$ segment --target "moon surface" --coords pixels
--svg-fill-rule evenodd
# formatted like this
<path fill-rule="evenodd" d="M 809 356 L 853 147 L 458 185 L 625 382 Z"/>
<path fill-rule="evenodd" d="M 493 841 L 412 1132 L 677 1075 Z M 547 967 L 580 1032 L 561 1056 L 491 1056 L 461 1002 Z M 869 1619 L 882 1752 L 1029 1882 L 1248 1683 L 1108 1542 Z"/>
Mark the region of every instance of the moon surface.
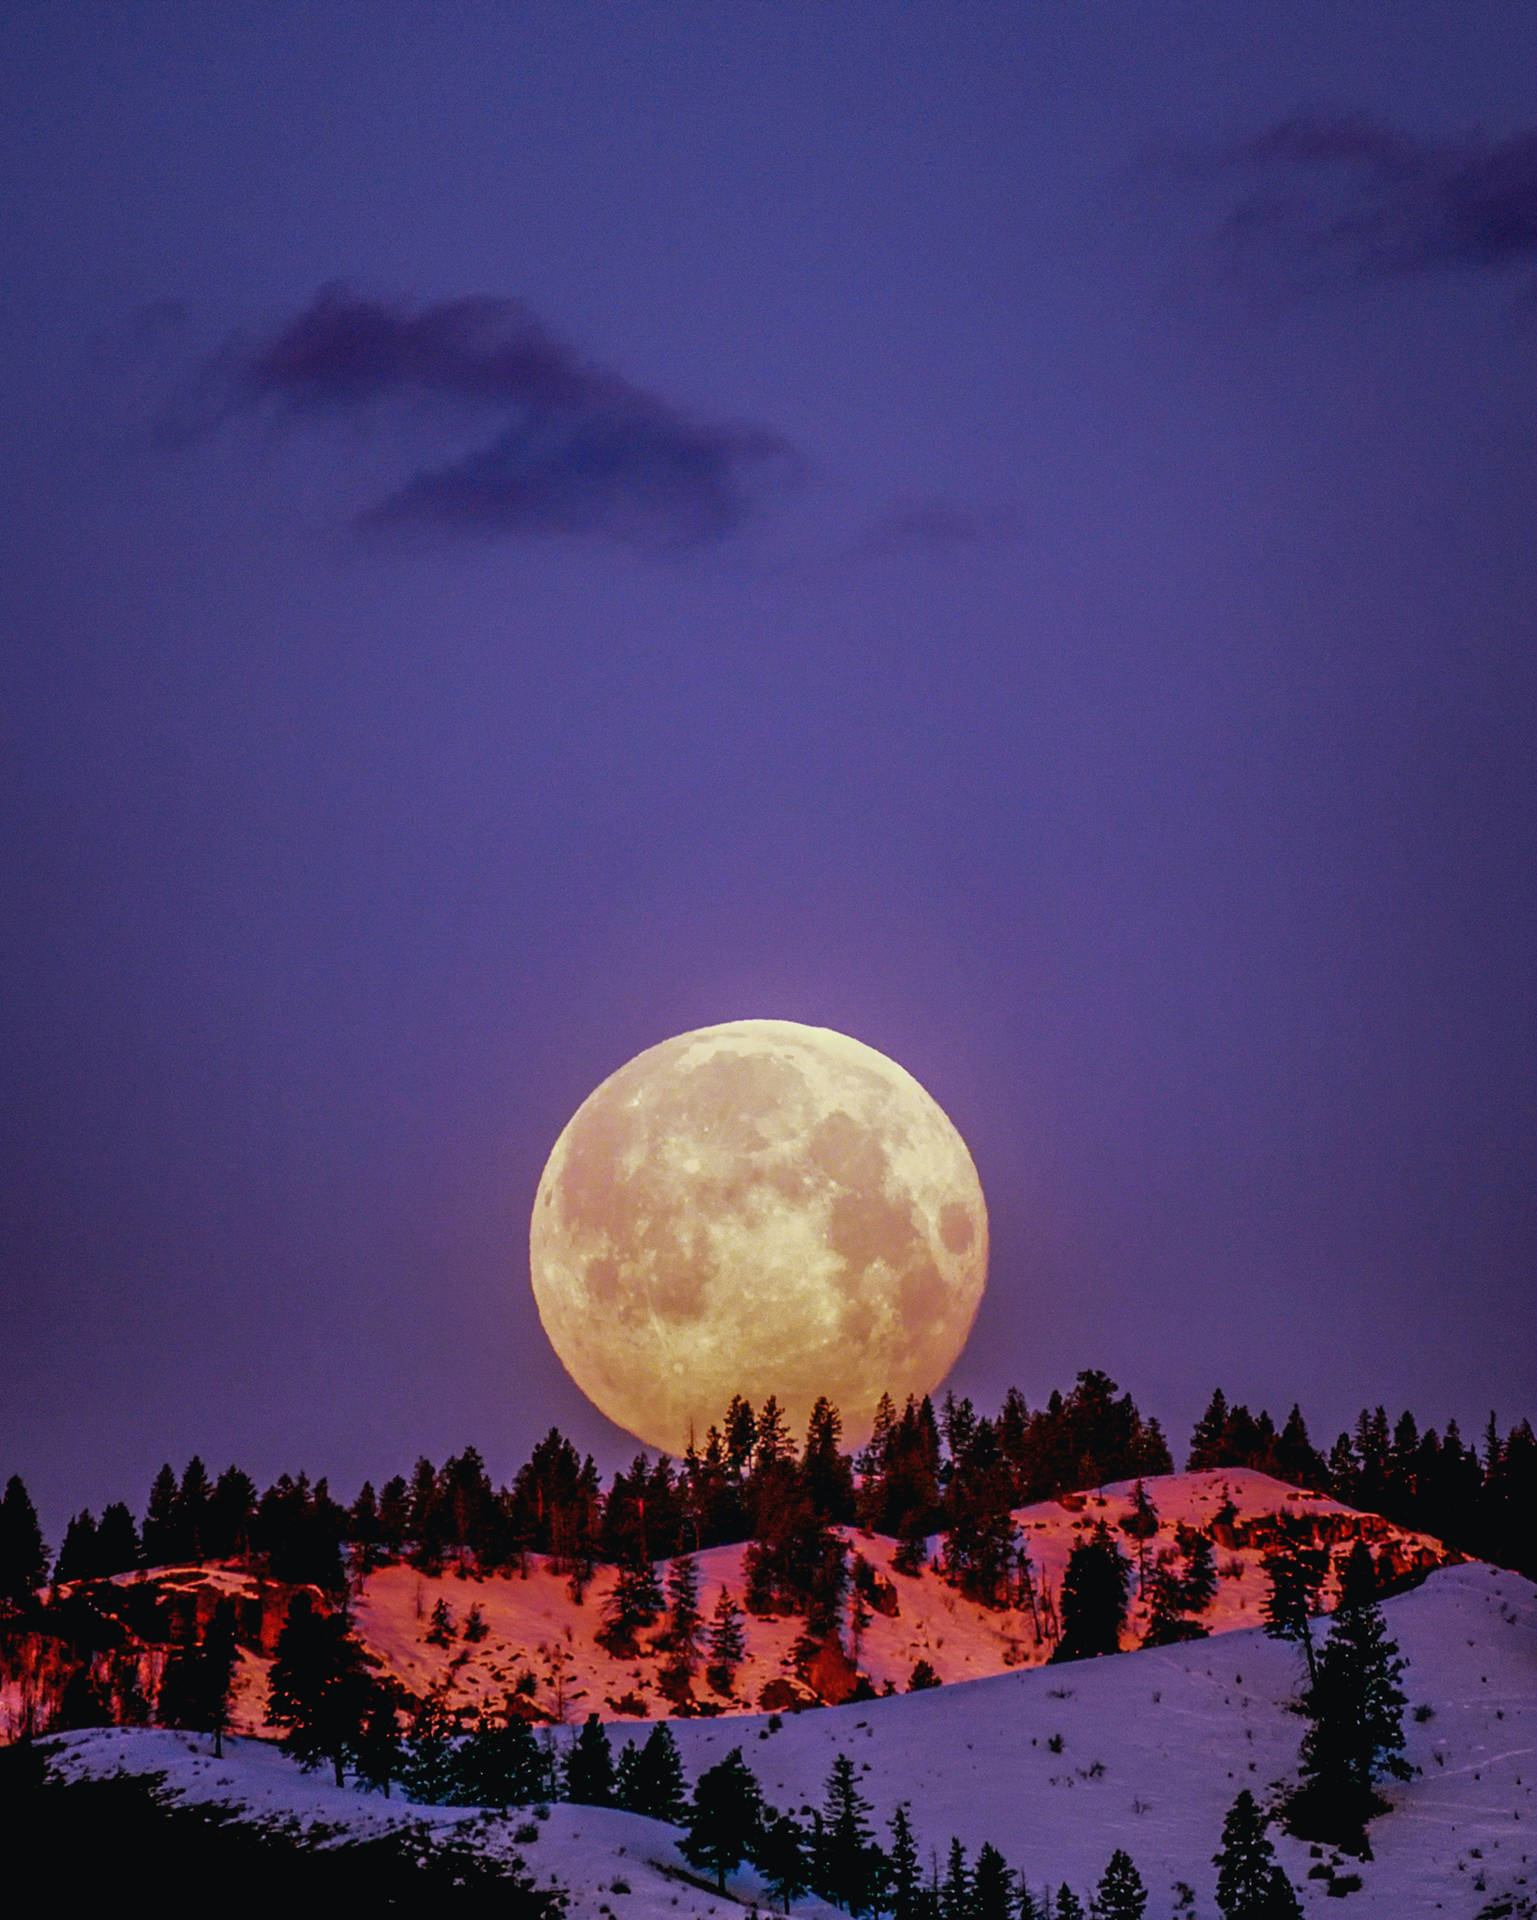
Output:
<path fill-rule="evenodd" d="M 963 1348 L 985 1287 L 989 1236 L 981 1182 L 962 1138 L 936 1102 L 902 1067 L 860 1042 L 831 1030 L 772 1020 L 746 1020 L 688 1032 L 644 1051 L 602 1083 L 583 1103 L 555 1143 L 538 1188 L 531 1227 L 531 1277 L 541 1320 L 558 1356 L 581 1389 L 613 1421 L 658 1449 L 679 1455 L 719 1420 L 736 1392 L 758 1407 L 773 1393 L 799 1439 L 816 1398 L 825 1393 L 843 1414 L 845 1445 L 864 1441 L 883 1390 L 897 1403 L 935 1388 Z"/>

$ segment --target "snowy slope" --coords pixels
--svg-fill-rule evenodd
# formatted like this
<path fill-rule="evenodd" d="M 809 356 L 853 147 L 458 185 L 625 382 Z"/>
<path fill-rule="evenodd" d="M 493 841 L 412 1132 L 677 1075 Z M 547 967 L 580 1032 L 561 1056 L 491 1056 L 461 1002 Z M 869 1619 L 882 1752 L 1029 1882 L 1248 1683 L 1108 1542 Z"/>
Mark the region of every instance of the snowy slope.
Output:
<path fill-rule="evenodd" d="M 429 1578 L 402 1564 L 370 1575 L 353 1607 L 358 1631 L 385 1669 L 415 1694 L 440 1689 L 450 1704 L 499 1703 L 521 1675 L 541 1716 L 558 1721 L 597 1711 L 605 1720 L 672 1713 L 657 1682 L 663 1660 L 648 1653 L 617 1660 L 594 1642 L 615 1575 L 602 1570 L 579 1607 L 540 1556 L 531 1556 L 527 1577 Z M 968 1600 L 930 1572 L 911 1578 L 891 1568 L 896 1542 L 847 1530 L 850 1546 L 893 1584 L 900 1612 L 894 1618 L 875 1613 L 861 1639 L 858 1664 L 879 1692 L 888 1685 L 905 1692 L 916 1660 L 926 1659 L 944 1682 L 972 1679 L 1044 1663 L 1052 1649 L 1024 1611 L 989 1609 Z M 1339 1522 L 1339 1558 L 1358 1533 L 1395 1546 L 1402 1557 L 1437 1566 L 1449 1557 L 1438 1543 L 1249 1470 L 1223 1469 L 1149 1479 L 1145 1485 L 1160 1515 L 1160 1531 L 1148 1544 L 1149 1560 L 1171 1545 L 1179 1522 L 1207 1530 L 1226 1503 L 1236 1509 L 1239 1532 L 1281 1512 Z M 1126 1481 L 1064 1502 L 1044 1502 L 1016 1512 L 1042 1594 L 1057 1594 L 1071 1548 L 1098 1519 L 1116 1529 L 1131 1507 L 1133 1484 Z M 748 1657 L 727 1700 L 698 1683 L 698 1698 L 732 1714 L 752 1709 L 767 1683 L 793 1675 L 792 1648 L 802 1625 L 798 1619 L 756 1619 L 745 1619 Z M 1218 1594 L 1204 1622 L 1214 1634 L 1259 1624 L 1266 1585 L 1259 1551 L 1217 1547 Z M 703 1615 L 707 1622 L 723 1586 L 742 1601 L 746 1547 L 730 1545 L 697 1555 Z M 445 1600 L 458 1628 L 477 1604 L 489 1630 L 486 1639 L 472 1645 L 458 1635 L 444 1648 L 426 1641 L 433 1607 Z M 1145 1626 L 1145 1609 L 1135 1596 L 1123 1645 L 1137 1646 Z M 247 1696 L 253 1717 L 262 1696 L 253 1679 Z M 1134 1559 L 1133 1543 L 1116 1535 Z"/>
<path fill-rule="evenodd" d="M 922 1844 L 942 1852 L 953 1832 L 972 1850 L 989 1839 L 1037 1885 L 1065 1880 L 1087 1893 L 1117 1845 L 1130 1851 L 1150 1889 L 1149 1920 L 1173 1914 L 1179 1880 L 1195 1888 L 1198 1913 L 1212 1914 L 1213 1854 L 1225 1810 L 1243 1784 L 1262 1796 L 1293 1773 L 1302 1723 L 1288 1708 L 1300 1675 L 1295 1651 L 1242 1628 L 1208 1641 L 1042 1670 L 1024 1670 L 927 1692 L 787 1717 L 776 1730 L 765 1715 L 674 1723 L 690 1777 L 739 1744 L 776 1805 L 819 1804 L 833 1756 L 846 1751 L 860 1767 L 863 1788 L 883 1822 L 898 1799 L 910 1800 Z M 1315 1863 L 1306 1845 L 1281 1837 L 1277 1846 L 1312 1915 L 1342 1912 L 1368 1920 L 1424 1915 L 1472 1916 L 1496 1895 L 1537 1891 L 1537 1587 L 1475 1562 L 1433 1573 L 1422 1588 L 1384 1603 L 1388 1625 L 1409 1662 L 1405 1691 L 1434 1717 L 1405 1721 L 1418 1778 L 1387 1789 L 1395 1811 L 1373 1824 L 1374 1859 L 1358 1866 L 1365 1885 L 1341 1908 L 1306 1871 Z M 678 1865 L 671 1830 L 621 1814 L 557 1806 L 525 1853 L 530 1865 L 573 1886 L 573 1914 L 683 1917 L 735 1910 L 664 1873 Z M 223 1765 L 199 1759 L 207 1743 L 178 1734 L 115 1731 L 66 1737 L 72 1764 L 98 1772 L 116 1765 L 162 1769 L 197 1793 L 238 1797 L 253 1806 L 373 1821 L 387 1815 L 384 1802 L 334 1790 L 265 1747 L 239 1742 Z M 755 1882 L 744 1873 L 732 1891 L 750 1901 Z M 436 1823 L 464 1817 L 438 1808 L 421 1812 Z M 615 1877 L 629 1881 L 630 1894 L 612 1892 Z"/>

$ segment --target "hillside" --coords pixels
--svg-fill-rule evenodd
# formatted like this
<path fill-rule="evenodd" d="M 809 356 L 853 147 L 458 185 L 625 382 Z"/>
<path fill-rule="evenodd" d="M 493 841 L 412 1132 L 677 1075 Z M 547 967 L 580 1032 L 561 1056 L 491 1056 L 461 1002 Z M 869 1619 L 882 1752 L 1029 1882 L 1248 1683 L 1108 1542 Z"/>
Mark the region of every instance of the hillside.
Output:
<path fill-rule="evenodd" d="M 1037 1886 L 1065 1880 L 1086 1894 L 1117 1845 L 1131 1852 L 1149 1888 L 1148 1920 L 1182 1913 L 1178 1882 L 1194 1889 L 1194 1912 L 1212 1913 L 1213 1854 L 1225 1809 L 1245 1783 L 1262 1797 L 1294 1771 L 1300 1723 L 1289 1707 L 1299 1675 L 1295 1651 L 1238 1626 L 1220 1638 L 1038 1671 L 1019 1671 L 921 1693 L 795 1716 L 683 1721 L 674 1728 L 691 1777 L 740 1744 L 770 1799 L 787 1808 L 819 1803 L 832 1757 L 847 1752 L 882 1823 L 898 1800 L 909 1800 L 925 1854 L 958 1835 L 971 1851 L 989 1839 Z M 1340 1863 L 1363 1879 L 1344 1908 L 1326 1903 L 1328 1857 L 1283 1837 L 1276 1844 L 1311 1916 L 1343 1911 L 1362 1920 L 1522 1911 L 1537 1882 L 1537 1589 L 1519 1577 L 1472 1562 L 1432 1573 L 1421 1587 L 1383 1603 L 1387 1623 L 1408 1661 L 1408 1752 L 1419 1776 L 1387 1790 L 1394 1810 L 1372 1825 L 1373 1860 Z M 575 1917 L 607 1911 L 636 1920 L 685 1920 L 735 1909 L 679 1879 L 674 1830 L 621 1813 L 556 1805 L 546 1821 L 494 1821 L 495 1845 L 510 1847 L 520 1822 L 539 1837 L 518 1843 L 530 1866 L 571 1886 Z M 238 1741 L 221 1764 L 194 1735 L 115 1730 L 61 1737 L 68 1766 L 85 1771 L 160 1770 L 189 1794 L 349 1824 L 399 1817 L 401 1808 L 306 1777 L 269 1746 Z M 747 1871 L 732 1881 L 735 1898 L 751 1902 L 760 1892 Z M 476 1818 L 446 1809 L 419 1809 L 435 1825 Z"/>
<path fill-rule="evenodd" d="M 541 1719 L 560 1721 L 597 1711 L 605 1720 L 674 1713 L 660 1685 L 663 1656 L 615 1659 L 594 1641 L 615 1575 L 604 1569 L 577 1606 L 564 1579 L 533 1555 L 525 1577 L 430 1578 L 400 1564 L 371 1574 L 353 1604 L 359 1634 L 386 1670 L 414 1695 L 438 1690 L 450 1705 L 498 1704 L 521 1681 L 527 1708 Z M 892 1568 L 896 1542 L 844 1529 L 852 1550 L 870 1563 L 898 1611 L 873 1611 L 860 1639 L 857 1665 L 876 1691 L 907 1689 L 916 1661 L 926 1660 L 944 1684 L 1041 1665 L 1054 1645 L 1044 1628 L 1074 1543 L 1100 1518 L 1116 1530 L 1131 1509 L 1133 1484 L 1126 1482 L 1017 1510 L 1015 1518 L 1030 1555 L 1039 1599 L 1035 1618 L 1021 1608 L 992 1609 L 967 1599 L 932 1571 L 909 1577 Z M 1259 1624 L 1266 1585 L 1260 1552 L 1280 1513 L 1307 1517 L 1339 1558 L 1357 1537 L 1371 1541 L 1385 1570 L 1398 1575 L 1427 1570 L 1451 1558 L 1438 1543 L 1244 1468 L 1150 1478 L 1145 1484 L 1161 1523 L 1148 1545 L 1149 1562 L 1170 1546 L 1179 1523 L 1216 1533 L 1217 1593 L 1202 1622 L 1215 1634 Z M 695 1696 L 704 1709 L 732 1713 L 811 1700 L 812 1688 L 796 1671 L 792 1650 L 802 1623 L 797 1617 L 746 1618 L 747 1658 L 727 1698 L 696 1681 Z M 705 1619 L 723 1587 L 742 1600 L 744 1546 L 710 1549 L 697 1557 Z M 439 1601 L 446 1603 L 457 1630 L 447 1645 L 430 1644 L 430 1617 Z M 1138 1646 L 1146 1626 L 1146 1604 L 1135 1594 L 1122 1646 Z M 472 1606 L 480 1607 L 487 1637 L 469 1644 L 460 1631 Z M 259 1706 L 259 1691 L 251 1692 L 247 1712 Z M 1135 1543 L 1117 1534 L 1134 1558 Z"/>

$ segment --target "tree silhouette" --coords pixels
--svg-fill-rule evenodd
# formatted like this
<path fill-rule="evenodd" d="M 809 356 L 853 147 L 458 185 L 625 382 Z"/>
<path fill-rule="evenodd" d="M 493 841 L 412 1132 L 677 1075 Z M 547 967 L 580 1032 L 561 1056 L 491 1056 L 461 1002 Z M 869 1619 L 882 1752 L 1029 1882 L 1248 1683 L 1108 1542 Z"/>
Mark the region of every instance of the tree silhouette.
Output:
<path fill-rule="evenodd" d="M 1248 1789 L 1241 1791 L 1225 1818 L 1220 1849 L 1212 1858 L 1218 1870 L 1216 1901 L 1224 1920 L 1300 1920 L 1301 1909 L 1295 1890 L 1274 1856 L 1274 1850 L 1265 1832 L 1266 1820 Z"/>
<path fill-rule="evenodd" d="M 1385 1773 L 1407 1779 L 1413 1771 L 1402 1758 L 1404 1695 L 1397 1684 L 1405 1665 L 1387 1632 L 1375 1596 L 1375 1578 L 1369 1550 L 1358 1540 L 1343 1569 L 1340 1598 L 1304 1704 L 1310 1723 L 1301 1747 L 1302 1783 L 1287 1809 L 1292 1832 L 1349 1846 L 1360 1841 L 1366 1821 L 1387 1807 L 1375 1791 L 1375 1781 Z"/>
<path fill-rule="evenodd" d="M 301 1590 L 291 1602 L 271 1670 L 268 1723 L 285 1729 L 282 1745 L 308 1771 L 327 1759 L 333 1763 L 336 1785 L 342 1785 L 344 1761 L 357 1744 L 371 1701 L 373 1687 L 362 1648 L 351 1633 L 345 1613 L 317 1613 L 309 1593 Z"/>
<path fill-rule="evenodd" d="M 757 1843 L 763 1820 L 763 1801 L 758 1782 L 746 1764 L 740 1747 L 732 1749 L 722 1762 L 702 1773 L 697 1780 L 689 1813 L 689 1829 L 679 1849 L 690 1862 L 715 1873 L 718 1891 L 725 1892 L 726 1876 L 750 1856 Z"/>

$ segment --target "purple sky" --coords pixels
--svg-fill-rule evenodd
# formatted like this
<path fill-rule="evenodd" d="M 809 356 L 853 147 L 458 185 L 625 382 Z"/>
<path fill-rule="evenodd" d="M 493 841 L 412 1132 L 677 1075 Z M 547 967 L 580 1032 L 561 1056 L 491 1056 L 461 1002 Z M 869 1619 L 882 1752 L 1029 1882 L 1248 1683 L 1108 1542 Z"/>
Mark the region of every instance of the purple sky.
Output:
<path fill-rule="evenodd" d="M 1295 4 L 918 4 L 164 5 L 13 5 L 0 21 L 0 686 L 1 1471 L 25 1474 L 55 1535 L 66 1508 L 142 1494 L 163 1457 L 327 1473 L 340 1491 L 474 1441 L 503 1475 L 553 1420 L 611 1465 L 631 1449 L 568 1382 L 542 1337 L 526 1278 L 526 1217 L 548 1146 L 590 1087 L 641 1048 L 692 1025 L 755 1014 L 838 1026 L 914 1071 L 968 1138 L 993 1215 L 993 1281 L 955 1385 L 988 1402 L 1102 1365 L 1183 1438 L 1212 1387 L 1280 1412 L 1297 1396 L 1324 1444 L 1364 1401 L 1470 1423 L 1537 1413 L 1534 1013 L 1537 535 L 1537 12 L 1515 6 Z"/>

